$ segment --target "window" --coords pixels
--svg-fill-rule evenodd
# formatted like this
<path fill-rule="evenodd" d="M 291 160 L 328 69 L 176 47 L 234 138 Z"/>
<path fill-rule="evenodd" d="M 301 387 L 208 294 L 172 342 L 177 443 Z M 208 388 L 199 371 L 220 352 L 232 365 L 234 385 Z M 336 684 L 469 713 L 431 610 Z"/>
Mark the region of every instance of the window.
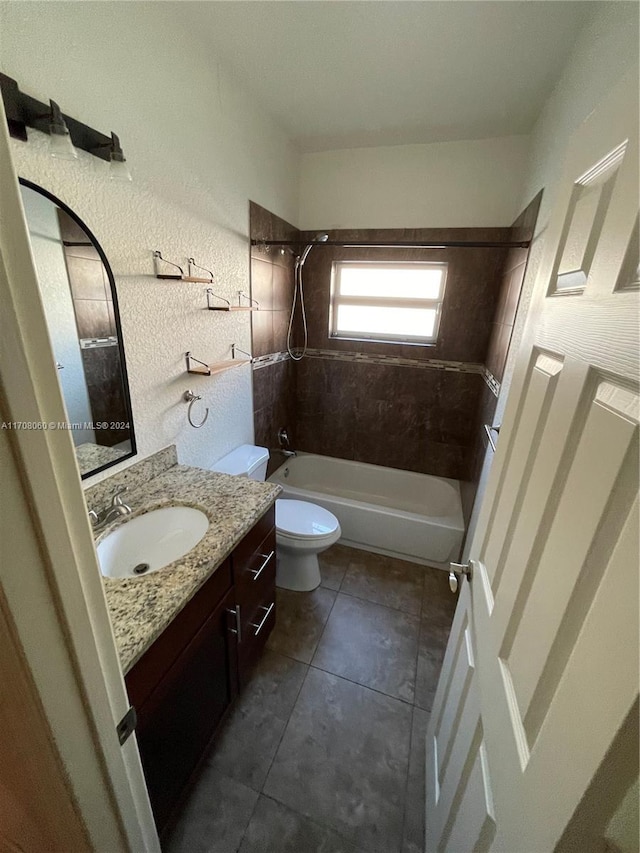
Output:
<path fill-rule="evenodd" d="M 346 262 L 334 262 L 332 274 L 332 289 L 330 327 L 330 336 L 334 338 L 417 344 L 431 344 L 436 343 L 444 295 L 447 265 L 440 263 L 412 262 Z"/>

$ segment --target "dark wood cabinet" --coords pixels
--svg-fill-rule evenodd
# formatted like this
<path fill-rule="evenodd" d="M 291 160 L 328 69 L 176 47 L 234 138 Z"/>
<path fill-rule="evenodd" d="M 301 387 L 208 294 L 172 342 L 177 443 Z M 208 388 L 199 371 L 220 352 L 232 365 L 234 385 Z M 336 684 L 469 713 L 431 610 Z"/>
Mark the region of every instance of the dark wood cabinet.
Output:
<path fill-rule="evenodd" d="M 275 590 L 276 561 L 275 511 L 272 507 L 232 553 L 233 578 L 236 594 L 236 603 L 239 608 L 241 631 L 241 640 L 238 647 L 238 668 L 239 682 L 241 687 L 245 684 L 252 667 L 262 651 L 275 624 L 276 613 Z"/>
<path fill-rule="evenodd" d="M 181 796 L 221 722 L 260 654 L 275 623 L 275 509 L 271 508 L 238 545 L 228 560 L 219 567 L 178 614 L 125 677 L 130 700 L 138 715 L 137 739 L 156 823 L 160 831 L 165 828 Z"/>
<path fill-rule="evenodd" d="M 235 637 L 229 632 L 229 611 L 234 605 L 234 593 L 231 589 L 173 664 L 140 710 L 137 737 L 150 798 L 158 828 L 165 826 L 177 801 L 206 749 L 220 721 L 235 695 L 234 683 L 235 675 L 231 668 L 234 657 Z"/>

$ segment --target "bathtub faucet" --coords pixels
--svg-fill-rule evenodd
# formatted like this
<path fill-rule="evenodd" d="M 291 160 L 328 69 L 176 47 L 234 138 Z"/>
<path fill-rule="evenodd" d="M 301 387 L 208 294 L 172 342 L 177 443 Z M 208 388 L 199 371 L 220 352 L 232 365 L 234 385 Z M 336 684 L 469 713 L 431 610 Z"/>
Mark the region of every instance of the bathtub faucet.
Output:
<path fill-rule="evenodd" d="M 286 458 L 297 457 L 297 452 L 294 450 L 289 450 L 281 447 L 279 448 L 275 448 L 270 452 L 279 453 L 286 457 Z"/>
<path fill-rule="evenodd" d="M 297 456 L 296 451 L 291 449 L 289 436 L 286 427 L 282 427 L 278 432 L 279 452 L 288 458 Z"/>

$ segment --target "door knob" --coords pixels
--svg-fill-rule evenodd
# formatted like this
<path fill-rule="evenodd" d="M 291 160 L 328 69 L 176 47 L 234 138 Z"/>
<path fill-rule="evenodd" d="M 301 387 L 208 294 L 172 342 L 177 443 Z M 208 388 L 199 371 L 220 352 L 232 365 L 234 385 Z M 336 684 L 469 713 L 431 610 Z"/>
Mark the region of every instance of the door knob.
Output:
<path fill-rule="evenodd" d="M 450 564 L 449 583 L 450 588 L 453 593 L 457 592 L 459 584 L 459 577 L 462 575 L 466 576 L 469 582 L 471 581 L 473 572 L 472 565 L 471 563 L 462 564 L 451 562 Z"/>

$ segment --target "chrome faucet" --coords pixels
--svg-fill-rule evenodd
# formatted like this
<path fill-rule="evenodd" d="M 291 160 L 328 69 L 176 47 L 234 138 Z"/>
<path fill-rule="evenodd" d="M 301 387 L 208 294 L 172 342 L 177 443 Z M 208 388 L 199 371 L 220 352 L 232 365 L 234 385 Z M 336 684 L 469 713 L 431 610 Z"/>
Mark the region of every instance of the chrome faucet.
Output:
<path fill-rule="evenodd" d="M 131 507 L 124 503 L 121 496 L 128 488 L 124 487 L 113 495 L 109 506 L 97 512 L 91 509 L 88 514 L 94 531 L 99 531 L 115 520 L 119 517 L 127 515 L 132 512 Z"/>
<path fill-rule="evenodd" d="M 293 457 L 297 457 L 297 452 L 294 450 L 288 450 L 281 447 L 279 448 L 275 448 L 271 449 L 271 452 L 278 453 L 288 458 Z"/>
<path fill-rule="evenodd" d="M 274 452 L 279 452 L 283 455 L 288 458 L 297 456 L 296 451 L 290 448 L 290 441 L 287 429 L 283 426 L 278 432 L 278 439 L 280 447 L 274 450 Z"/>

